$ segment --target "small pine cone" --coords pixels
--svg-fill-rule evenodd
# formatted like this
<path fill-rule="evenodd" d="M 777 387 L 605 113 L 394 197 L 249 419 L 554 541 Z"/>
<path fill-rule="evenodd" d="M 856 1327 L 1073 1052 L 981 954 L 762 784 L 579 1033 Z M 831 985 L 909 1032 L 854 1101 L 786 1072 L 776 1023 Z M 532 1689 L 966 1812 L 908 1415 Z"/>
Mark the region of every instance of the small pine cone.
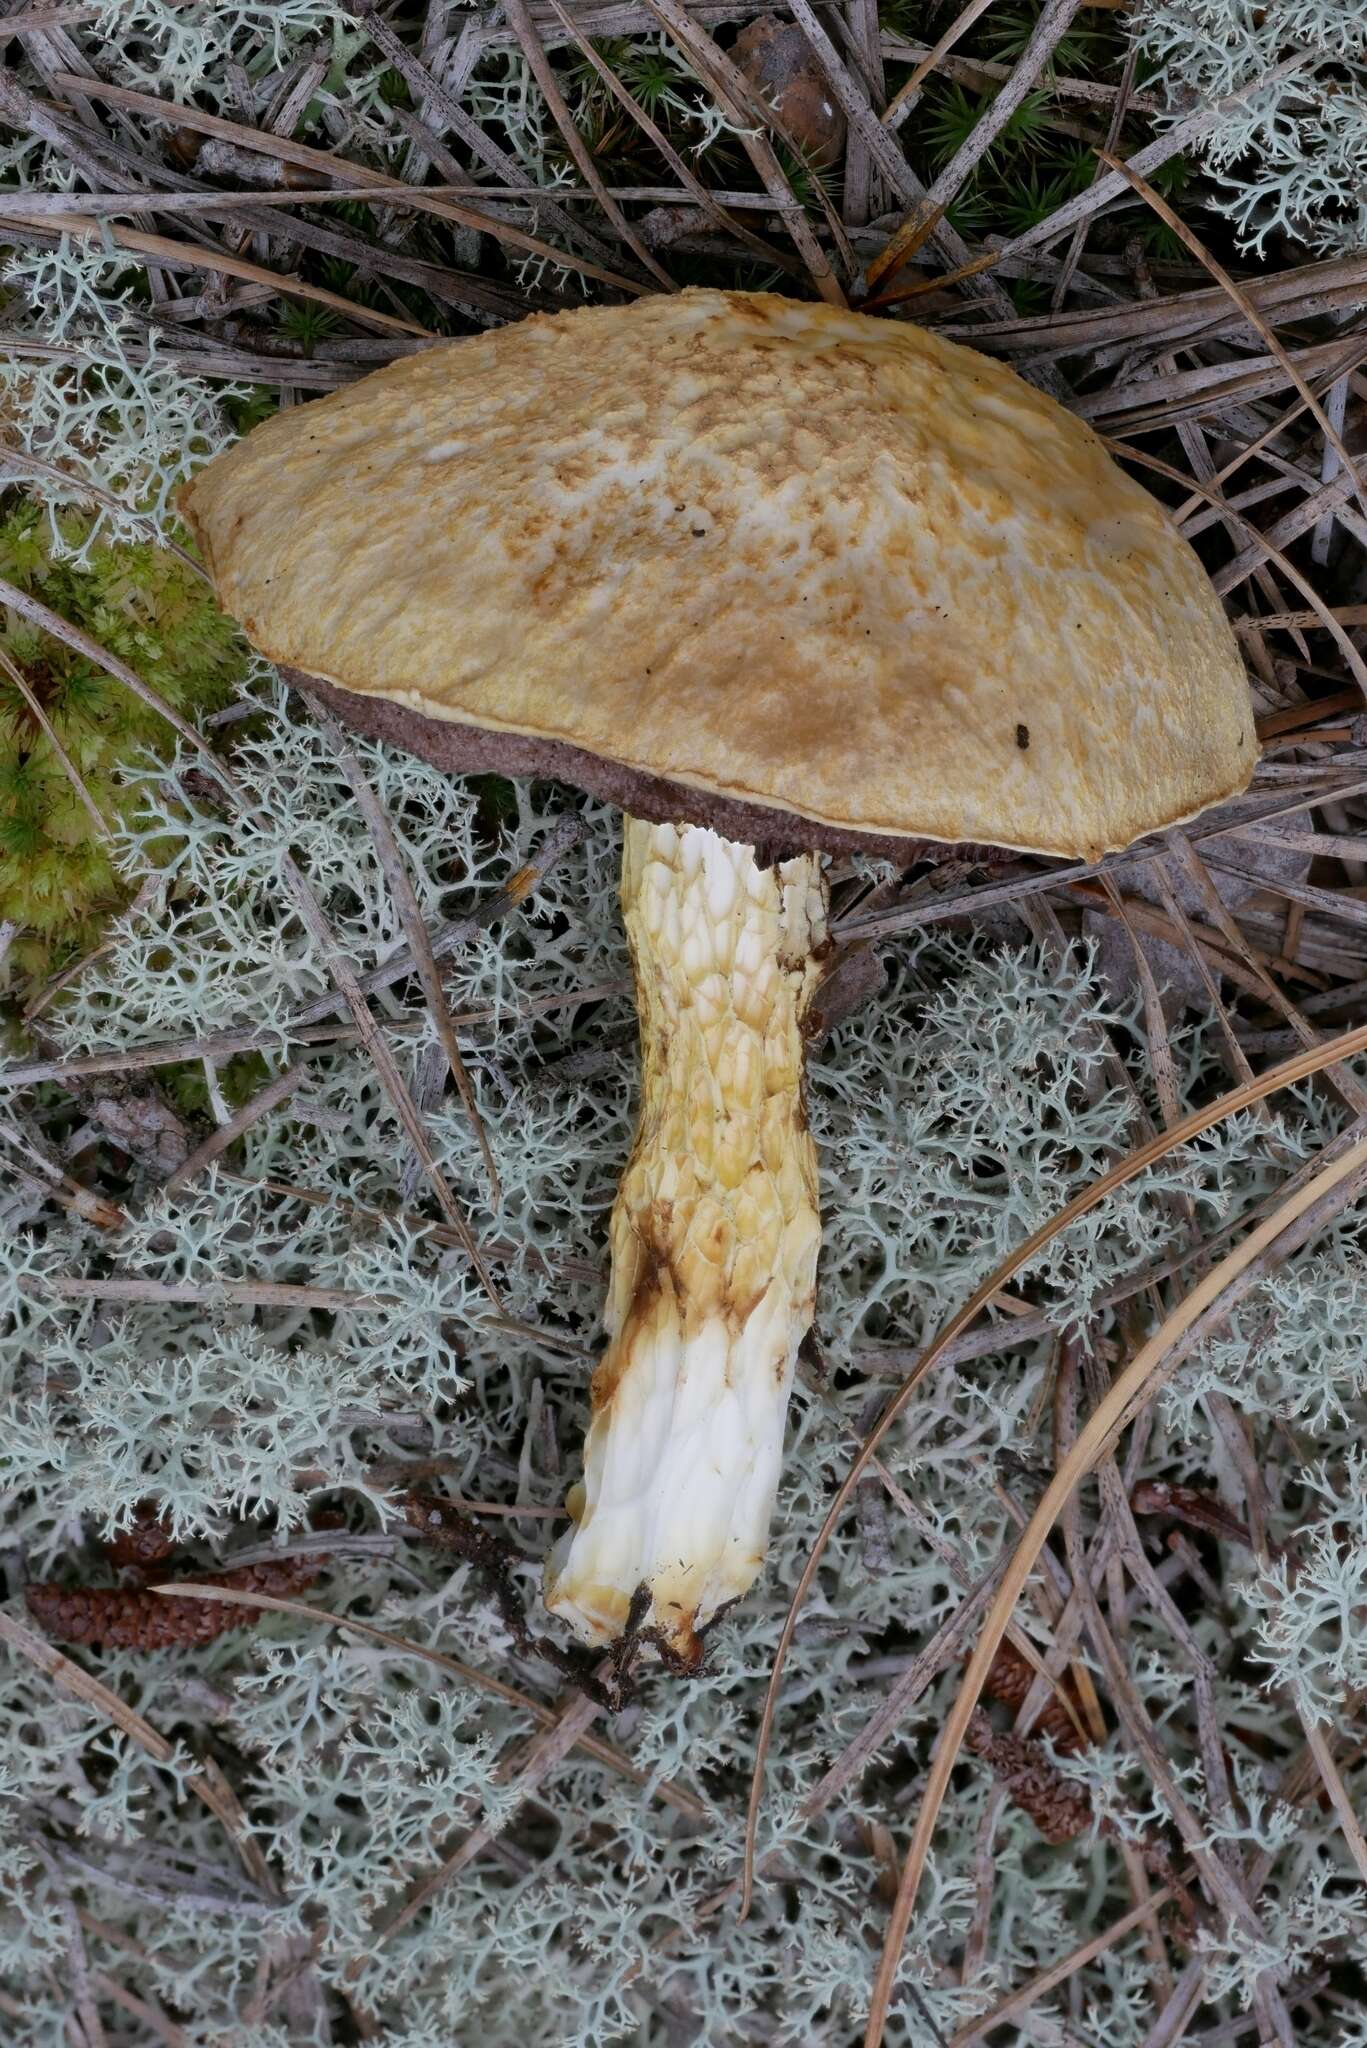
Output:
<path fill-rule="evenodd" d="M 263 1610 L 231 1603 L 112 1588 L 67 1588 L 50 1585 L 31 1585 L 25 1590 L 28 1607 L 35 1618 L 56 1640 L 146 1651 L 206 1643 L 226 1631 L 258 1623 Z M 290 1597 L 314 1582 L 328 1561 L 324 1556 L 272 1561 L 222 1572 L 193 1575 L 196 1583 L 276 1597 Z"/>
<path fill-rule="evenodd" d="M 1012 1733 L 998 1734 L 985 1714 L 978 1709 L 971 1718 L 966 1744 L 988 1763 L 1014 1803 L 1032 1819 L 1045 1841 L 1057 1845 L 1078 1837 L 1093 1822 L 1091 1799 L 1084 1788 L 1064 1778 L 1037 1743 Z"/>
<path fill-rule="evenodd" d="M 1036 1674 L 1021 1652 L 1005 1640 L 995 1655 L 984 1685 L 984 1695 L 1014 1710 L 1019 1709 L 1032 1685 Z M 1034 1734 L 1048 1737 L 1060 1754 L 1074 1754 L 1088 1745 L 1071 1718 L 1057 1691 L 1053 1691 L 1034 1722 Z M 1081 1723 L 1080 1703 L 1070 1682 L 1065 1678 L 1063 1686 Z"/>
<path fill-rule="evenodd" d="M 132 1524 L 119 1532 L 103 1546 L 108 1560 L 114 1568 L 145 1573 L 150 1568 L 164 1561 L 176 1547 L 172 1539 L 170 1526 L 150 1503 L 143 1503 L 136 1509 Z"/>

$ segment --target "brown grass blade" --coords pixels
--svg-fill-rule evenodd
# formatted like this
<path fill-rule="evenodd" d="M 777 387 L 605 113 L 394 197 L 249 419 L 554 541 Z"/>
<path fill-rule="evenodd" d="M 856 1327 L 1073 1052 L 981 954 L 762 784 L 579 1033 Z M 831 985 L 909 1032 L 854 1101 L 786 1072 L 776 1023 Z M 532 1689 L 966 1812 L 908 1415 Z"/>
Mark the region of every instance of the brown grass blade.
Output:
<path fill-rule="evenodd" d="M 585 1693 L 576 1694 L 535 1741 L 515 1778 L 501 1768 L 494 1773 L 496 1779 L 509 1784 L 522 1802 L 531 1797 L 554 1768 L 561 1763 L 582 1738 L 591 1722 L 602 1712 L 602 1707 Z M 498 1833 L 503 1821 L 486 1820 L 471 1830 L 437 1868 L 419 1881 L 399 1908 L 371 1932 L 371 1951 L 378 1950 L 403 1929 L 446 1884 L 485 1850 Z"/>
<path fill-rule="evenodd" d="M 1101 1932 L 1067 1954 L 1016 1991 L 1009 1994 L 988 2012 L 956 2031 L 946 2044 L 946 2048 L 968 2048 L 1007 2020 L 1015 2017 L 1138 1927 L 1158 1908 L 1170 1902 L 1176 1894 L 1170 1886 L 1147 1898 Z"/>
<path fill-rule="evenodd" d="M 1325 1730 L 1311 1715 L 1302 1713 L 1302 1723 L 1307 1743 L 1325 1789 L 1339 1819 L 1345 1841 L 1363 1881 L 1367 1884 L 1367 1842 L 1341 1774 L 1333 1758 Z"/>
<path fill-rule="evenodd" d="M 1145 174 L 1187 149 L 1218 124 L 1228 110 L 1292 73 L 1304 60 L 1294 55 L 1220 100 L 1202 106 L 1164 130 L 1127 160 L 1133 169 Z M 996 253 L 998 258 L 1018 255 L 1052 242 L 1082 221 L 1089 219 L 1126 190 L 1126 180 L 1117 173 L 1109 172 L 1041 222 L 1005 243 Z"/>
<path fill-rule="evenodd" d="M 99 671 L 124 684 L 201 756 L 207 769 L 225 790 L 232 787 L 228 773 L 201 735 L 130 668 L 80 628 L 12 584 L 0 579 L 0 603 L 91 660 Z"/>
<path fill-rule="evenodd" d="M 1284 1017 L 1304 1046 L 1319 1042 L 1316 1032 L 1244 938 L 1207 871 L 1206 862 L 1218 864 L 1218 851 L 1199 854 L 1181 828 L 1173 828 L 1168 835 L 1171 846 L 1230 946 L 1242 955 L 1261 987 L 1262 996 Z M 1352 1109 L 1359 1115 L 1367 1113 L 1367 1089 L 1347 1066 L 1333 1068 L 1328 1077 Z M 1253 872 L 1253 879 L 1266 886 L 1268 879 Z"/>
<path fill-rule="evenodd" d="M 965 140 L 936 179 L 929 193 L 930 203 L 945 210 L 958 195 L 1035 84 L 1084 0 L 1044 0 L 1026 43 L 1001 89 L 992 96 Z"/>
<path fill-rule="evenodd" d="M 1002 251 L 991 249 L 949 271 L 928 275 L 911 284 L 874 294 L 863 302 L 863 310 L 873 312 L 917 298 L 945 291 L 990 269 L 1000 261 Z M 884 274 L 889 274 L 913 259 L 916 251 L 934 231 L 938 217 L 932 214 L 922 233 L 918 224 L 915 234 L 909 234 L 903 248 L 895 252 Z"/>
<path fill-rule="evenodd" d="M 94 801 L 83 779 L 51 723 L 42 705 L 22 671 L 6 652 L 0 647 L 0 669 L 8 676 L 20 693 L 30 713 L 46 738 L 66 777 L 86 812 L 97 838 L 110 842 L 113 836 L 110 828 Z"/>
<path fill-rule="evenodd" d="M 532 74 L 570 155 L 610 222 L 652 278 L 666 291 L 673 293 L 679 288 L 637 234 L 608 191 L 570 113 L 525 0 L 504 0 L 504 17 L 516 35 Z"/>
<path fill-rule="evenodd" d="M 15 468 L 30 475 L 59 483 L 71 496 L 88 499 L 145 528 L 147 537 L 176 556 L 202 581 L 211 581 L 202 563 L 179 544 L 168 538 L 152 518 L 126 503 L 91 480 L 63 469 L 28 450 L 18 448 L 8 441 L 0 440 L 0 470 Z M 43 196 L 69 203 L 69 195 L 48 194 Z M 137 194 L 135 200 L 145 204 L 145 194 Z"/>
<path fill-rule="evenodd" d="M 368 1004 L 353 965 L 333 933 L 312 886 L 291 855 L 282 865 L 305 926 L 321 955 L 328 977 L 344 996 L 362 1045 L 370 1056 L 407 1137 L 421 1161 L 427 1180 L 443 1214 L 456 1233 L 497 1314 L 503 1311 L 502 1299 L 484 1255 L 456 1198 L 431 1149 L 421 1117 L 388 1040 Z"/>
<path fill-rule="evenodd" d="M 1149 957 L 1127 913 L 1125 902 L 1110 876 L 1102 874 L 1101 884 L 1126 932 L 1142 994 L 1145 1018 L 1145 1031 L 1152 1070 L 1165 1126 L 1170 1126 L 1179 1121 L 1181 1113 L 1175 1068 L 1163 1005 Z"/>
<path fill-rule="evenodd" d="M 766 189 L 782 208 L 780 216 L 823 301 L 845 308 L 847 298 L 810 226 L 763 128 L 749 126 L 746 109 L 752 89 L 732 62 L 678 0 L 645 0 L 646 6 L 685 55 L 732 124 Z M 836 220 L 837 233 L 844 235 Z"/>
<path fill-rule="evenodd" d="M 911 76 L 902 86 L 882 114 L 881 121 L 894 131 L 912 110 L 923 83 L 944 57 L 993 2 L 991 0 L 968 0 L 968 4 L 959 13 L 918 63 Z"/>
<path fill-rule="evenodd" d="M 428 125 L 430 120 L 440 120 L 443 135 L 455 134 L 486 169 L 512 189 L 512 196 L 535 195 L 538 217 L 552 221 L 571 244 L 583 247 L 598 261 L 615 261 L 612 249 L 554 199 L 550 199 L 515 158 L 506 153 L 464 107 L 459 94 L 438 77 L 371 6 L 363 17 L 366 33 L 408 83 L 415 107 L 423 108 L 423 119 L 406 109 L 395 109 L 397 120 L 418 145 L 422 158 L 456 179 L 448 196 L 468 196 L 480 204 L 497 195 L 493 188 L 482 188 L 468 176 L 459 177 L 460 167 Z M 426 190 L 436 195 L 440 188 L 427 185 Z"/>
<path fill-rule="evenodd" d="M 56 1649 L 47 1640 L 8 1615 L 0 1611 L 0 1638 L 74 1695 L 103 1714 L 156 1762 L 166 1765 L 174 1759 L 174 1745 L 108 1687 Z M 189 1777 L 185 1782 L 224 1826 L 247 1873 L 266 1889 L 275 1890 L 271 1874 L 232 1790 L 214 1769 Z"/>
<path fill-rule="evenodd" d="M 905 200 L 915 202 L 924 189 L 888 130 L 878 119 L 851 72 L 838 53 L 809 0 L 790 0 L 791 9 L 826 77 L 832 93 L 846 115 L 850 130 L 862 140 L 872 161 L 893 192 Z"/>
<path fill-rule="evenodd" d="M 719 226 L 769 263 L 794 261 L 785 254 L 777 251 L 728 212 L 709 189 L 695 175 L 669 139 L 609 65 L 558 0 L 548 2 L 566 34 L 609 91 L 656 148 L 689 195 Z M 803 274 L 799 266 L 794 265 L 797 276 Z"/>
<path fill-rule="evenodd" d="M 496 1312 L 502 1313 L 503 1304 L 492 1275 L 468 1223 L 431 1150 L 420 1117 L 385 1034 L 370 1009 L 354 967 L 334 936 L 311 884 L 291 855 L 285 856 L 283 872 L 305 926 L 320 953 L 331 981 L 351 1012 L 358 1038 L 370 1055 L 407 1136 L 422 1164 L 438 1204 L 466 1252 Z M 234 807 L 249 818 L 252 809 L 239 782 L 200 735 L 130 668 L 85 632 L 11 584 L 0 580 L 0 602 L 81 652 L 164 718 L 197 752 Z"/>
<path fill-rule="evenodd" d="M 1205 953 L 1198 941 L 1186 913 L 1174 891 L 1163 860 L 1159 859 L 1152 864 L 1153 877 L 1164 909 L 1175 930 L 1181 934 L 1183 944 L 1202 981 L 1224 1043 L 1228 1063 L 1238 1084 L 1248 1084 L 1254 1077 L 1252 1068 L 1240 1042 Z"/>

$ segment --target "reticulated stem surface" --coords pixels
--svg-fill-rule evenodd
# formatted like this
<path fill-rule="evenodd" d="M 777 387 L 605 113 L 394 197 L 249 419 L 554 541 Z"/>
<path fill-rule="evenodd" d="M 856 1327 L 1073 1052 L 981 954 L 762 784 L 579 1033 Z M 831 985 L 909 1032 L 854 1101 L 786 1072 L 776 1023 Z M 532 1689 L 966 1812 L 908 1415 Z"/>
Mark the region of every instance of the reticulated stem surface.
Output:
<path fill-rule="evenodd" d="M 825 938 L 826 891 L 818 857 L 805 855 L 765 869 L 747 847 L 702 827 L 654 825 L 626 818 L 621 901 L 636 974 L 642 1053 L 642 1104 L 637 1137 L 612 1213 L 606 1352 L 594 1375 L 583 1484 L 570 1495 L 576 1522 L 548 1559 L 546 1603 L 591 1643 L 619 1638 L 639 1587 L 651 1596 L 640 1623 L 687 1662 L 699 1655 L 698 1633 L 720 1609 L 746 1592 L 761 1568 L 781 1461 L 786 1410 L 797 1349 L 811 1322 L 820 1236 L 815 1152 L 803 1110 L 804 1013 L 820 971 L 814 954 Z"/>

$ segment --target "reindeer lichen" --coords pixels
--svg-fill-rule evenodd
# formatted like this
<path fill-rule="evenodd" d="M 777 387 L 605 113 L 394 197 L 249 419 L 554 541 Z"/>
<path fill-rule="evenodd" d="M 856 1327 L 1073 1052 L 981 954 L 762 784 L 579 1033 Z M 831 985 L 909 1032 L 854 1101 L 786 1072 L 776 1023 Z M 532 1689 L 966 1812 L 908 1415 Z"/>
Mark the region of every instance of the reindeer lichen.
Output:
<path fill-rule="evenodd" d="M 766 1883 L 750 1921 L 698 1919 L 735 1870 L 738 1798 L 752 1757 L 757 1693 L 794 1580 L 868 1407 L 867 1369 L 929 1332 L 1009 1246 L 1093 1175 L 1134 1133 L 1134 1104 L 1101 1070 L 1092 1032 L 1121 1022 L 1098 999 L 1083 952 L 1064 970 L 1032 948 L 947 937 L 933 929 L 888 942 L 884 989 L 812 1053 L 810 1097 L 827 1222 L 818 1328 L 831 1377 L 798 1388 L 771 1559 L 756 1592 L 716 1631 L 703 1677 L 654 1685 L 611 1729 L 646 1787 L 577 1752 L 554 1776 L 555 1826 L 531 1861 L 507 1829 L 508 1794 L 491 1767 L 530 1732 L 526 1716 L 395 1651 L 289 1616 L 156 1664 L 123 1651 L 83 1652 L 132 1706 L 190 1742 L 232 1743 L 249 1817 L 286 1897 L 258 1918 L 200 1916 L 109 1883 L 91 1910 L 147 1951 L 151 1986 L 211 2039 L 246 2003 L 260 1956 L 309 1937 L 323 2002 L 354 1993 L 399 2041 L 421 2043 L 476 2029 L 497 2048 L 539 2039 L 597 2048 L 678 2012 L 708 2041 L 725 2038 L 735 2012 L 760 2013 L 779 2042 L 836 2041 L 858 2025 L 883 1909 L 848 1847 L 861 1826 L 883 1823 L 884 1793 L 854 1777 L 832 1809 L 806 1805 L 867 1716 L 878 1645 L 939 1625 L 1000 1556 L 1011 1526 L 995 1478 L 1046 1462 L 1050 1343 L 1032 1337 L 938 1374 L 895 1433 L 887 1455 L 920 1520 L 854 1514 L 834 1538 L 797 1631 L 759 1847 L 801 1883 L 800 1925 Z M 426 1112 L 432 1146 L 480 1240 L 498 1243 L 503 1328 L 457 1249 L 409 1217 L 409 1151 L 370 1062 L 347 1039 L 304 1038 L 299 1015 L 328 997 L 328 977 L 280 879 L 284 848 L 295 849 L 361 974 L 403 943 L 369 837 L 323 736 L 283 697 L 259 685 L 260 714 L 234 752 L 252 822 L 228 821 L 187 755 L 149 768 L 119 851 L 130 882 L 156 851 L 165 881 L 50 1015 L 61 1047 L 106 1053 L 231 1029 L 255 1039 L 265 1079 L 303 1060 L 301 1085 L 249 1129 L 231 1170 L 138 1202 L 137 1220 L 109 1244 L 89 1225 L 19 1226 L 5 1439 L 11 1523 L 34 1571 L 107 1582 L 95 1544 L 149 1503 L 213 1570 L 256 1522 L 266 1545 L 325 1511 L 335 1523 L 321 1604 L 543 1691 L 558 1681 L 515 1643 L 469 1567 L 407 1537 L 390 1501 L 397 1474 L 434 1458 L 451 1493 L 477 1500 L 493 1481 L 543 1513 L 510 1522 L 512 1582 L 535 1615 L 540 1561 L 580 1429 L 602 1295 L 607 1214 L 631 1137 L 636 1084 L 624 950 L 612 899 L 618 831 L 601 807 L 536 784 L 504 793 L 500 805 L 404 756 L 358 741 L 432 926 L 476 908 L 574 810 L 587 828 L 516 916 L 461 943 L 447 961 L 447 987 L 505 1188 L 494 1208 L 470 1123 L 449 1089 Z M 970 1986 L 944 1982 L 935 1957 L 962 1942 L 972 1909 L 974 1838 L 993 1780 L 975 1763 L 934 1859 L 906 1952 L 907 2038 L 930 2048 L 1067 1945 L 1079 1885 L 1106 1888 L 1115 1852 L 1101 1834 L 1071 1842 L 1065 1869 L 1025 1814 L 1008 1807 L 994 1841 L 997 1887 L 989 1954 Z M 1208 1224 L 1231 1224 L 1335 1126 L 1322 1098 L 1305 1097 L 1277 1116 L 1278 1164 L 1245 1124 L 1214 1133 L 1051 1247 L 1028 1282 L 1067 1321 L 1184 1245 L 1183 1200 Z M 95 1724 L 54 1716 L 41 1674 L 10 1666 L 0 1723 L 24 1731 L 6 1761 L 81 1810 L 111 1796 Z M 1298 1852 L 1268 1885 L 1265 1924 L 1283 1977 L 1339 1927 L 1343 1865 L 1333 1816 L 1302 1813 Z M 149 1758 L 106 1819 L 161 1854 L 212 1861 L 214 1822 Z M 1073 2034 L 1092 2048 L 1132 2048 L 1150 2023 L 1138 1946 L 1098 1967 Z M 1135 1680 L 1174 1744 L 1189 1797 L 1205 1797 L 1187 1733 L 1191 1675 L 1147 1622 L 1136 1627 Z M 1124 1834 L 1162 1823 L 1128 1750 L 1110 1744 L 1062 1762 Z M 40 1869 L 0 1893 L 36 1929 L 10 1980 L 26 2014 L 60 2010 L 36 1960 L 51 1952 L 52 1879 Z M 382 1943 L 408 1884 L 483 1825 L 493 1846 Z M 951 1667 L 871 1761 L 881 1781 L 934 1733 L 957 1679 Z M 53 1278 L 109 1274 L 165 1284 L 165 1299 L 63 1302 Z M 381 993 L 376 1011 L 415 1086 L 436 1040 Z M 1164 1471 L 1194 1478 L 1210 1456 L 1199 1391 L 1186 1426 L 1160 1444 Z M 1188 1092 L 1209 1086 L 1214 1056 L 1208 1029 L 1175 1032 L 1177 1070 Z M 1209 1964 L 1236 2011 L 1256 1954 L 1236 1929 Z M 1356 1671 L 1332 1664 L 1336 1633 L 1317 1607 L 1317 1695 L 1331 1708 Z M 1241 1726 L 1280 1730 L 1287 1710 L 1252 1684 L 1228 1692 Z M 1325 1429 L 1344 1432 L 1363 1411 L 1347 1383 Z M 314 1288 L 327 1308 L 273 1301 L 277 1286 Z M 1304 1891 L 1315 1859 L 1335 1875 L 1317 1906 Z M 663 1781 L 698 1803 L 696 1819 L 660 1802 Z M 1196 1623 L 1207 1653 L 1220 1655 L 1222 1622 Z"/>
<path fill-rule="evenodd" d="M 1201 141 L 1200 154 L 1217 179 L 1219 208 L 1230 216 L 1243 246 L 1260 251 L 1277 234 L 1316 254 L 1348 253 L 1367 245 L 1367 18 L 1357 0 L 1285 0 L 1285 4 L 1263 5 L 1257 0 L 1141 0 L 1131 11 L 1132 33 L 1176 116 L 1240 94 Z"/>

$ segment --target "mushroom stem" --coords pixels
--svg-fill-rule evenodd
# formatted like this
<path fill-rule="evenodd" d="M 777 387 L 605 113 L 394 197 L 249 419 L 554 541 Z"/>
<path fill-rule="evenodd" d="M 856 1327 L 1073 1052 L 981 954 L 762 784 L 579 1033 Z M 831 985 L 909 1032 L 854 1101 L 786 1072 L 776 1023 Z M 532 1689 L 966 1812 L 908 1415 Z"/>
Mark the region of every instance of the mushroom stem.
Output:
<path fill-rule="evenodd" d="M 691 1666 L 701 1657 L 700 1631 L 722 1608 L 745 1593 L 761 1568 L 781 1463 L 786 1409 L 798 1346 L 811 1323 L 820 1237 L 816 1157 L 803 1106 L 804 1019 L 825 937 L 827 898 L 819 857 L 806 855 L 761 867 L 753 850 L 703 827 L 650 824 L 626 817 L 621 899 L 635 970 L 641 1033 L 642 1097 L 638 1131 L 612 1214 L 607 1350 L 593 1376 L 584 1478 L 568 1503 L 576 1522 L 547 1560 L 546 1604 L 593 1644 L 611 1643 L 632 1623 L 654 1632 L 664 1653 Z"/>

